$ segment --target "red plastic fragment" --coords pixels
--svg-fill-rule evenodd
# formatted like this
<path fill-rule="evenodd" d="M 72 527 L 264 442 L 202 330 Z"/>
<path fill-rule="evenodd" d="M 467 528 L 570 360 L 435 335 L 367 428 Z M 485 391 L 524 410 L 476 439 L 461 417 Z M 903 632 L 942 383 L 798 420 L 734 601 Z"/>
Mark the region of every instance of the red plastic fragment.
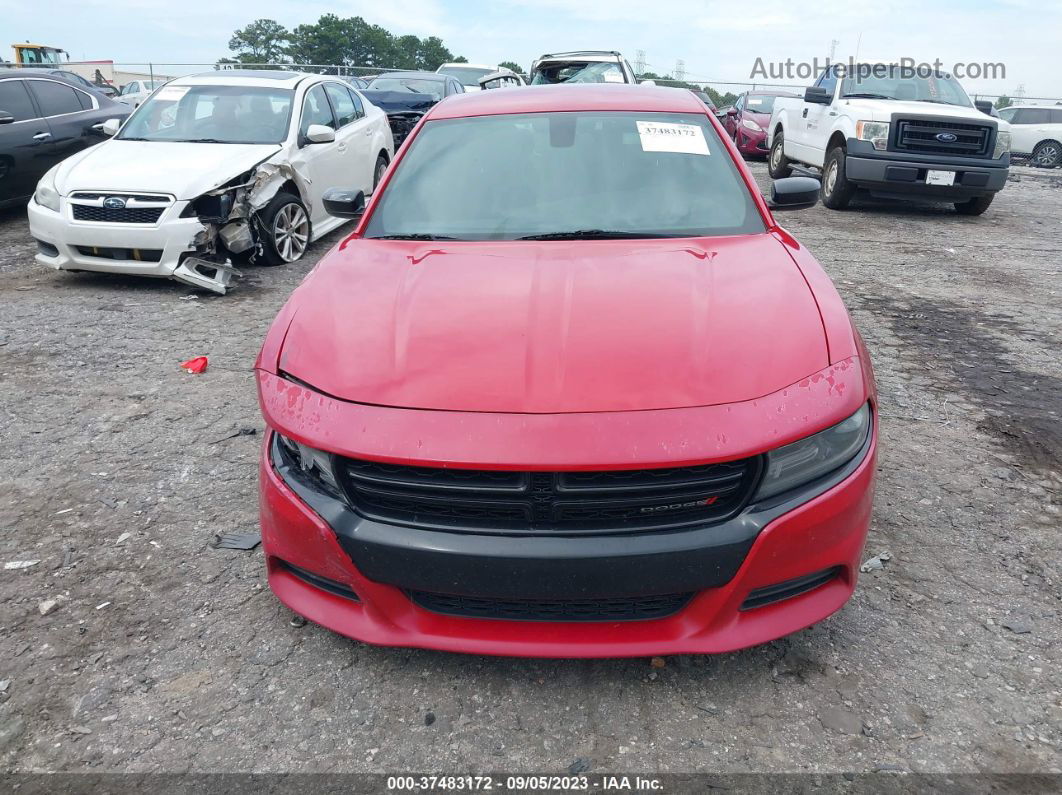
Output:
<path fill-rule="evenodd" d="M 190 374 L 202 374 L 207 368 L 209 359 L 205 356 L 198 356 L 184 362 L 180 365 L 183 371 Z"/>

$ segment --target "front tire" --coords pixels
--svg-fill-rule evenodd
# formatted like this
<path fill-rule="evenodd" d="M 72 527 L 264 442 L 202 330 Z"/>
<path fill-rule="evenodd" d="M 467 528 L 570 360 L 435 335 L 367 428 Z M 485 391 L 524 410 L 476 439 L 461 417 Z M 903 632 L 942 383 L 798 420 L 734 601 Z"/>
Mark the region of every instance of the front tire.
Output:
<path fill-rule="evenodd" d="M 965 202 L 955 203 L 955 209 L 960 214 L 972 216 L 978 216 L 984 213 L 992 203 L 995 194 L 989 194 L 984 196 L 976 197 Z"/>
<path fill-rule="evenodd" d="M 1033 164 L 1040 167 L 1053 168 L 1062 164 L 1062 144 L 1053 140 L 1048 140 L 1039 143 L 1033 150 L 1031 159 Z"/>
<path fill-rule="evenodd" d="M 276 266 L 294 262 L 301 258 L 307 249 L 311 239 L 311 226 L 309 216 L 304 204 L 297 196 L 282 191 L 276 195 L 259 216 L 263 233 L 263 265 Z"/>
<path fill-rule="evenodd" d="M 768 171 L 772 179 L 778 179 L 789 177 L 792 173 L 792 167 L 791 162 L 784 154 L 784 138 L 783 134 L 780 130 L 775 137 L 770 152 L 768 163 Z"/>
<path fill-rule="evenodd" d="M 841 210 L 846 209 L 855 193 L 856 188 L 847 178 L 845 171 L 846 152 L 842 147 L 836 147 L 828 153 L 823 169 L 821 194 L 823 205 L 830 209 Z"/>
<path fill-rule="evenodd" d="M 374 169 L 373 192 L 374 193 L 379 185 L 388 166 L 388 160 L 382 153 L 377 157 Z"/>

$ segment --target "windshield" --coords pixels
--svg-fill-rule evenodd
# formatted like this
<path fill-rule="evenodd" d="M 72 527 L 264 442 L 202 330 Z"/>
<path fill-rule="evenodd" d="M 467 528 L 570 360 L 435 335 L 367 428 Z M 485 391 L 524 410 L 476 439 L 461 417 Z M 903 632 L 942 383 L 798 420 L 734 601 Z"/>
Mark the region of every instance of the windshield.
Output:
<path fill-rule="evenodd" d="M 118 139 L 155 141 L 248 144 L 278 144 L 287 137 L 293 94 L 291 89 L 217 85 L 179 86 L 169 85 L 161 88 L 136 110 L 118 135 Z"/>
<path fill-rule="evenodd" d="M 745 110 L 752 113 L 769 114 L 773 112 L 774 103 L 778 95 L 761 95 L 757 94 L 748 96 L 746 101 Z"/>
<path fill-rule="evenodd" d="M 539 67 L 536 71 L 531 82 L 536 85 L 563 83 L 622 83 L 626 82 L 621 68 L 617 62 L 565 62 L 548 64 Z"/>
<path fill-rule="evenodd" d="M 365 236 L 374 238 L 487 240 L 707 236 L 764 232 L 764 225 L 748 189 L 705 115 L 620 112 L 553 112 L 449 119 L 428 122 L 410 144 L 366 225 Z"/>
<path fill-rule="evenodd" d="M 478 87 L 478 79 L 497 70 L 493 68 L 482 68 L 462 66 L 460 67 L 441 67 L 437 72 L 455 77 L 466 87 Z"/>
<path fill-rule="evenodd" d="M 435 80 L 428 78 L 382 77 L 373 80 L 368 87 L 372 90 L 387 91 L 410 92 L 428 94 L 438 100 L 442 98 L 444 90 L 444 81 L 440 80 Z"/>
<path fill-rule="evenodd" d="M 919 74 L 914 69 L 880 64 L 876 65 L 857 65 L 851 74 L 844 77 L 840 97 L 866 96 L 877 98 L 910 101 L 922 101 L 961 106 L 972 107 L 971 101 L 959 83 L 949 75 L 938 73 L 930 75 Z"/>

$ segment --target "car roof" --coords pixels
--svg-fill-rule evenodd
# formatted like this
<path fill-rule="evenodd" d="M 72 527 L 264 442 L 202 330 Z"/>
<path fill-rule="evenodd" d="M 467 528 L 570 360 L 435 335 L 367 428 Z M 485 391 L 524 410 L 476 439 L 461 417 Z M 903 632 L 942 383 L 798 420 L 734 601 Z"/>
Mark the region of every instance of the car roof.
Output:
<path fill-rule="evenodd" d="M 392 72 L 386 72 L 376 75 L 373 79 L 394 77 L 443 80 L 451 78 L 453 76 L 440 74 L 436 72 L 418 71 L 394 71 Z"/>
<path fill-rule="evenodd" d="M 1007 107 L 998 109 L 998 110 L 1015 109 L 1023 109 L 1027 108 L 1034 109 L 1049 109 L 1062 110 L 1062 103 L 1023 103 L 1019 104 L 1014 104 Z"/>
<path fill-rule="evenodd" d="M 330 75 L 320 75 L 290 71 L 235 69 L 229 70 L 225 69 L 175 78 L 168 82 L 172 85 L 232 85 L 274 87 L 280 84 L 286 87 L 292 87 L 300 81 L 307 78 L 328 79 L 339 80 L 340 76 Z M 167 78 L 159 76 L 155 78 L 155 82 L 166 82 Z M 148 80 L 151 78 L 138 78 L 142 80 Z"/>
<path fill-rule="evenodd" d="M 706 114 L 706 106 L 691 92 L 685 89 L 621 84 L 581 84 L 532 86 L 510 91 L 471 92 L 450 97 L 432 108 L 426 115 L 431 119 L 438 119 L 540 112 L 599 111 L 669 112 Z"/>
<path fill-rule="evenodd" d="M 467 63 L 465 62 L 450 62 L 439 65 L 438 70 L 447 67 L 465 67 L 481 69 L 487 69 L 496 70 L 498 66 L 491 65 Z"/>
<path fill-rule="evenodd" d="M 748 96 L 758 96 L 763 95 L 781 97 L 798 97 L 802 95 L 793 92 L 777 90 L 774 91 L 770 90 L 754 90 L 746 92 Z"/>

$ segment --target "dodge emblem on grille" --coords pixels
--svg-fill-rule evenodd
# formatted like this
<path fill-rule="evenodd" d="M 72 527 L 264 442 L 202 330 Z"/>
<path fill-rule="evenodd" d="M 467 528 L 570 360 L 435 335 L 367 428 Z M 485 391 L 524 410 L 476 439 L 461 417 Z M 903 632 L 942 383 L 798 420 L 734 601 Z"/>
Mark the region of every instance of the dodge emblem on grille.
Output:
<path fill-rule="evenodd" d="M 108 197 L 103 202 L 103 208 L 114 210 L 124 209 L 126 206 L 126 199 L 119 197 Z"/>
<path fill-rule="evenodd" d="M 938 141 L 944 143 L 952 143 L 957 141 L 957 135 L 947 132 L 938 133 L 935 137 Z"/>
<path fill-rule="evenodd" d="M 718 496 L 710 497 L 689 501 L 640 508 L 640 513 L 654 513 L 681 509 L 695 507 L 712 505 L 718 500 Z"/>

